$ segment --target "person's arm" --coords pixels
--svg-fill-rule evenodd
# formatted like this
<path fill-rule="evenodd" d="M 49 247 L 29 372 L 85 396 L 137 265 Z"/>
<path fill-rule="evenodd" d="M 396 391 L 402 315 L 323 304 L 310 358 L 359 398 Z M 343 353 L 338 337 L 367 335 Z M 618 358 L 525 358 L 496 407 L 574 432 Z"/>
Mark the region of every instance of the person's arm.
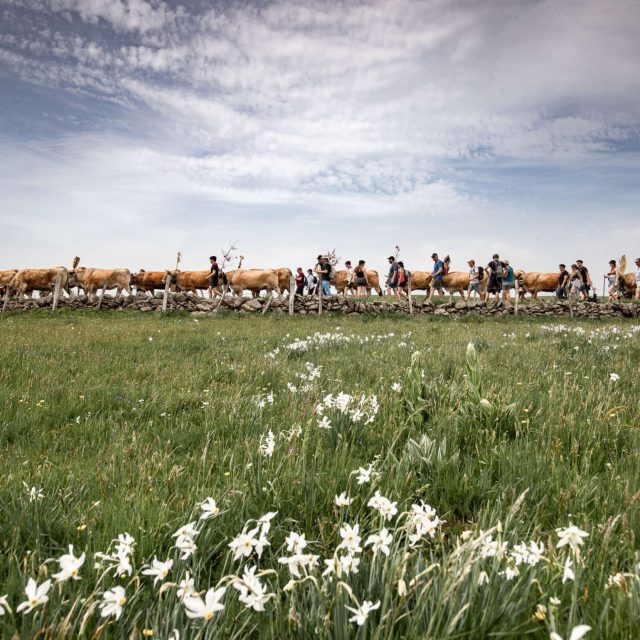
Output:
<path fill-rule="evenodd" d="M 364 266 L 362 269 L 363 276 L 366 284 L 364 285 L 368 287 L 369 285 L 366 266 L 365 268 Z"/>

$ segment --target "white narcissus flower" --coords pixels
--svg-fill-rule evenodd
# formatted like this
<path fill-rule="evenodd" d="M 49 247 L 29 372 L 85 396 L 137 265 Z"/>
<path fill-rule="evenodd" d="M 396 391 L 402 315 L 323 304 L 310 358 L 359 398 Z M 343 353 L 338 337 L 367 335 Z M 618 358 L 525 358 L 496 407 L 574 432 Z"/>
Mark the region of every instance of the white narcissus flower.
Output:
<path fill-rule="evenodd" d="M 12 611 L 7 599 L 7 595 L 5 594 L 4 596 L 0 596 L 0 616 L 3 616 L 7 612 L 11 613 Z"/>
<path fill-rule="evenodd" d="M 335 495 L 335 502 L 336 506 L 341 507 L 346 507 L 350 506 L 354 499 L 349 498 L 346 494 L 346 492 L 343 492 L 339 495 Z"/>
<path fill-rule="evenodd" d="M 397 502 L 392 502 L 386 497 L 381 495 L 379 489 L 372 498 L 368 501 L 368 506 L 378 511 L 383 518 L 390 521 L 397 513 Z"/>
<path fill-rule="evenodd" d="M 374 557 L 380 552 L 389 557 L 390 550 L 390 546 L 392 542 L 392 534 L 384 527 L 379 534 L 373 534 L 369 536 L 365 543 L 365 547 L 371 545 Z"/>
<path fill-rule="evenodd" d="M 49 600 L 48 593 L 51 586 L 51 580 L 47 580 L 38 586 L 37 582 L 32 578 L 30 577 L 24 590 L 27 597 L 27 600 L 19 604 L 16 610 L 18 612 L 29 613 L 38 606 L 45 603 Z"/>
<path fill-rule="evenodd" d="M 357 471 L 357 484 L 360 485 L 369 483 L 371 480 L 372 471 L 373 471 L 372 465 L 368 465 L 368 468 L 360 467 Z"/>
<path fill-rule="evenodd" d="M 346 609 L 355 614 L 355 615 L 350 618 L 350 622 L 356 622 L 359 627 L 365 624 L 371 611 L 377 610 L 380 606 L 380 601 L 374 604 L 370 601 L 364 601 L 361 605 L 356 608 L 346 606 Z"/>
<path fill-rule="evenodd" d="M 481 571 L 479 575 L 478 574 L 478 578 L 477 582 L 478 586 L 484 586 L 484 585 L 489 583 L 489 577 L 486 571 Z"/>
<path fill-rule="evenodd" d="M 73 551 L 73 545 L 69 545 L 69 553 L 61 556 L 58 560 L 60 567 L 60 572 L 53 574 L 52 577 L 58 582 L 63 582 L 69 579 L 79 580 L 79 570 L 84 564 L 86 555 L 83 552 L 80 557 L 75 557 Z"/>
<path fill-rule="evenodd" d="M 224 605 L 220 602 L 226 591 L 225 586 L 218 589 L 210 588 L 206 593 L 204 599 L 199 596 L 190 596 L 184 599 L 184 603 L 187 617 L 194 619 L 201 619 L 208 621 L 212 619 L 216 613 L 224 609 Z"/>
<path fill-rule="evenodd" d="M 195 584 L 193 579 L 187 571 L 185 576 L 180 582 L 178 586 L 177 595 L 180 600 L 182 600 L 187 597 L 189 597 L 196 594 Z"/>
<path fill-rule="evenodd" d="M 397 382 L 391 385 L 391 390 L 395 392 L 400 392 L 402 389 L 402 384 Z"/>
<path fill-rule="evenodd" d="M 352 573 L 357 574 L 359 569 L 360 559 L 356 556 L 351 553 L 346 554 L 338 558 L 340 570 L 340 573 L 343 573 L 347 576 Z"/>
<path fill-rule="evenodd" d="M 317 424 L 318 428 L 323 429 L 327 429 L 325 430 L 331 429 L 331 422 L 327 416 L 323 416 L 322 420 L 318 420 Z"/>
<path fill-rule="evenodd" d="M 195 527 L 196 522 L 192 521 L 180 527 L 171 537 L 178 538 L 182 536 L 187 536 L 193 539 L 198 535 L 199 531 Z"/>
<path fill-rule="evenodd" d="M 129 534 L 125 532 L 124 534 L 119 534 L 117 540 L 115 551 L 116 555 L 125 555 L 130 556 L 133 552 L 133 547 L 135 544 L 135 539 Z"/>
<path fill-rule="evenodd" d="M 570 557 L 567 557 L 564 567 L 563 574 L 562 582 L 563 584 L 568 581 L 572 581 L 575 579 L 575 575 L 573 569 L 572 570 L 573 563 Z"/>
<path fill-rule="evenodd" d="M 150 567 L 142 571 L 142 575 L 154 576 L 154 586 L 159 581 L 161 582 L 165 580 L 169 573 L 173 565 L 173 560 L 169 559 L 163 562 L 154 557 L 154 558 Z"/>
<path fill-rule="evenodd" d="M 124 587 L 116 586 L 111 589 L 103 593 L 103 600 L 99 605 L 102 617 L 109 617 L 113 614 L 118 621 L 122 613 L 123 608 L 127 600 Z"/>
<path fill-rule="evenodd" d="M 610 373 L 610 381 L 615 382 L 616 382 L 619 380 L 620 376 L 616 373 Z"/>
<path fill-rule="evenodd" d="M 197 550 L 197 546 L 195 542 L 191 536 L 183 535 L 178 537 L 175 544 L 175 548 L 180 551 L 180 559 L 185 560 L 189 558 Z"/>
<path fill-rule="evenodd" d="M 346 524 L 340 528 L 340 534 L 342 541 L 338 547 L 338 549 L 345 549 L 352 553 L 357 553 L 363 551 L 360 546 L 361 538 L 359 534 L 359 523 L 352 527 L 350 524 Z"/>
<path fill-rule="evenodd" d="M 591 627 L 587 625 L 578 625 L 572 629 L 568 640 L 581 640 L 591 629 Z M 557 632 L 551 632 L 550 637 L 551 640 L 564 640 Z"/>
<path fill-rule="evenodd" d="M 570 525 L 569 527 L 555 529 L 559 538 L 559 540 L 556 546 L 558 548 L 568 545 L 574 553 L 579 554 L 579 548 L 583 543 L 584 538 L 588 537 L 588 533 L 580 529 L 574 525 Z"/>
<path fill-rule="evenodd" d="M 200 506 L 202 512 L 200 516 L 200 520 L 206 520 L 219 515 L 220 510 L 213 498 L 208 497 Z"/>
<path fill-rule="evenodd" d="M 248 532 L 243 532 L 228 544 L 234 553 L 233 560 L 236 560 L 242 557 L 249 557 L 258 543 L 258 539 L 255 537 L 258 532 L 258 527 L 257 527 Z"/>
<path fill-rule="evenodd" d="M 266 457 L 272 457 L 275 449 L 275 437 L 272 431 L 269 429 L 268 435 L 263 437 L 260 445 L 259 450 L 262 455 Z"/>
<path fill-rule="evenodd" d="M 234 586 L 240 593 L 238 600 L 248 608 L 259 612 L 264 610 L 264 606 L 274 594 L 268 594 L 266 586 L 262 584 L 259 578 L 255 576 L 256 566 L 245 567 L 242 578 L 234 581 Z"/>
<path fill-rule="evenodd" d="M 260 518 L 257 523 L 261 530 L 265 535 L 269 533 L 271 525 L 271 520 L 276 516 L 278 512 L 268 512 Z"/>
<path fill-rule="evenodd" d="M 299 534 L 291 531 L 285 540 L 287 551 L 299 554 L 306 548 L 308 544 L 305 538 L 305 534 Z"/>

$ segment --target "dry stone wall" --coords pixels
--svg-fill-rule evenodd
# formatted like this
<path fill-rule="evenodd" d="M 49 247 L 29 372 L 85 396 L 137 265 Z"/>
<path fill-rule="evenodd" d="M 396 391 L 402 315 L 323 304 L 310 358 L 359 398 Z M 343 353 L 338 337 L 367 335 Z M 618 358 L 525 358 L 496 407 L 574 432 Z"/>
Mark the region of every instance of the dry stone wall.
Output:
<path fill-rule="evenodd" d="M 591 302 L 573 303 L 571 310 L 568 303 L 548 302 L 541 300 L 519 305 L 518 314 L 529 316 L 552 316 L 569 317 L 572 311 L 576 318 L 615 318 L 619 317 L 640 318 L 640 305 L 632 303 L 597 303 Z M 514 315 L 515 309 L 513 302 L 466 302 L 459 300 L 435 306 L 427 301 L 423 302 L 413 301 L 412 312 L 414 316 L 430 315 L 448 317 L 461 317 L 469 315 L 486 316 L 497 316 Z M 364 301 L 342 296 L 331 296 L 323 299 L 323 313 L 348 315 L 355 314 L 384 314 L 388 313 L 409 314 L 409 303 L 405 301 L 394 302 L 389 300 Z M 162 312 L 163 294 L 159 292 L 152 296 L 141 293 L 133 296 L 124 296 L 119 299 L 107 294 L 102 300 L 101 310 L 149 312 Z M 250 313 L 261 313 L 267 306 L 266 313 L 285 314 L 289 312 L 289 302 L 286 297 L 282 299 L 273 298 L 270 302 L 265 298 L 254 299 L 240 298 L 225 298 L 219 309 L 243 314 Z M 183 311 L 198 315 L 214 314 L 220 302 L 185 293 L 175 293 L 168 296 L 167 311 Z M 53 295 L 41 298 L 7 301 L 6 312 L 16 312 L 52 308 Z M 57 308 L 64 309 L 95 309 L 98 304 L 97 300 L 90 300 L 86 295 L 60 297 Z M 294 313 L 298 315 L 314 315 L 318 313 L 319 303 L 316 296 L 294 296 Z"/>

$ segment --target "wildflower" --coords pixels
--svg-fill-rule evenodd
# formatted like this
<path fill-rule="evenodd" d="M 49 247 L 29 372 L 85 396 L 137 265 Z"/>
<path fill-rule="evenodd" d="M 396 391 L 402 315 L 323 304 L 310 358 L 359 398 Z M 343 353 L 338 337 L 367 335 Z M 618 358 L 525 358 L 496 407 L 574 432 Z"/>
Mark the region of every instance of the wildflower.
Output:
<path fill-rule="evenodd" d="M 199 531 L 195 527 L 195 520 L 182 526 L 172 534 L 172 537 L 177 538 L 184 536 L 194 538 L 198 535 Z"/>
<path fill-rule="evenodd" d="M 180 582 L 178 586 L 177 595 L 180 600 L 184 600 L 186 598 L 196 594 L 195 584 L 193 579 L 187 571 L 185 576 Z"/>
<path fill-rule="evenodd" d="M 297 553 L 289 557 L 283 557 L 279 558 L 278 563 L 287 565 L 292 576 L 296 578 L 302 578 L 301 568 L 306 573 L 317 566 L 318 562 L 319 556 L 311 554 L 305 554 Z"/>
<path fill-rule="evenodd" d="M 11 608 L 9 604 L 8 605 L 7 595 L 5 594 L 4 596 L 0 596 L 0 616 L 2 616 L 7 612 L 11 613 Z"/>
<path fill-rule="evenodd" d="M 573 563 L 570 557 L 567 557 L 564 567 L 562 581 L 563 584 L 568 581 L 572 581 L 575 579 L 575 575 L 573 569 L 572 570 Z"/>
<path fill-rule="evenodd" d="M 534 614 L 534 618 L 539 621 L 544 621 L 546 618 L 547 609 L 546 608 L 543 604 L 538 604 L 536 608 L 536 610 Z"/>
<path fill-rule="evenodd" d="M 586 532 L 581 530 L 573 524 L 568 527 L 556 529 L 559 539 L 559 540 L 556 546 L 558 548 L 568 545 L 575 554 L 579 556 L 579 548 L 583 543 L 583 539 L 590 535 Z"/>
<path fill-rule="evenodd" d="M 340 528 L 340 534 L 342 541 L 338 547 L 338 549 L 345 549 L 350 552 L 361 552 L 362 548 L 360 546 L 361 538 L 359 534 L 359 525 L 352 526 L 346 523 L 344 526 Z"/>
<path fill-rule="evenodd" d="M 338 560 L 340 569 L 340 573 L 343 573 L 348 576 L 351 573 L 358 574 L 360 559 L 351 553 L 347 553 L 346 555 L 340 556 Z"/>
<path fill-rule="evenodd" d="M 264 610 L 264 605 L 274 594 L 267 594 L 267 587 L 260 582 L 259 578 L 255 576 L 256 566 L 249 567 L 251 568 L 246 567 L 241 579 L 234 582 L 234 586 L 240 593 L 238 600 L 248 608 L 259 612 Z"/>
<path fill-rule="evenodd" d="M 202 512 L 200 516 L 200 520 L 207 520 L 220 514 L 220 510 L 213 498 L 208 497 L 204 502 L 200 504 L 200 508 Z"/>
<path fill-rule="evenodd" d="M 224 609 L 224 605 L 220 602 L 225 593 L 225 586 L 218 589 L 211 588 L 206 592 L 204 600 L 198 595 L 186 597 L 184 603 L 187 617 L 193 619 L 197 619 L 201 618 L 208 622 L 214 617 L 215 613 Z"/>
<path fill-rule="evenodd" d="M 610 373 L 610 381 L 615 382 L 616 382 L 619 380 L 620 376 L 616 373 Z"/>
<path fill-rule="evenodd" d="M 544 546 L 542 543 L 538 543 L 531 541 L 528 547 L 526 543 L 521 543 L 514 546 L 511 556 L 515 560 L 516 566 L 518 566 L 523 563 L 534 566 L 539 562 L 543 555 L 544 551 Z"/>
<path fill-rule="evenodd" d="M 377 610 L 380 606 L 380 601 L 374 604 L 370 601 L 364 601 L 361 605 L 356 608 L 346 606 L 346 609 L 355 614 L 355 615 L 350 618 L 350 622 L 356 622 L 359 627 L 365 624 L 371 611 Z"/>
<path fill-rule="evenodd" d="M 52 577 L 56 579 L 57 582 L 63 582 L 71 578 L 75 580 L 79 580 L 78 572 L 85 562 L 85 552 L 78 558 L 73 555 L 73 545 L 69 545 L 69 553 L 61 556 L 58 560 L 60 567 L 60 572 L 52 575 Z"/>
<path fill-rule="evenodd" d="M 346 507 L 350 506 L 354 499 L 349 498 L 346 494 L 346 492 L 343 492 L 339 495 L 335 495 L 335 502 L 336 506 L 341 507 Z"/>
<path fill-rule="evenodd" d="M 561 603 L 561 600 L 556 597 L 551 597 L 549 600 L 550 605 L 558 607 Z"/>
<path fill-rule="evenodd" d="M 124 534 L 119 534 L 117 539 L 116 550 L 115 548 L 116 555 L 123 555 L 130 556 L 133 552 L 133 548 L 135 544 L 135 539 L 129 534 L 125 532 Z"/>
<path fill-rule="evenodd" d="M 142 571 L 143 575 L 155 576 L 154 581 L 154 586 L 159 581 L 163 582 L 166 578 L 173 565 L 173 560 L 169 559 L 164 562 L 158 560 L 155 556 L 150 567 Z"/>
<path fill-rule="evenodd" d="M 569 640 L 581 640 L 591 629 L 591 627 L 587 625 L 579 625 L 574 627 L 570 633 Z M 551 640 L 564 640 L 557 632 L 551 632 L 550 637 Z"/>
<path fill-rule="evenodd" d="M 258 520 L 258 524 L 261 530 L 265 535 L 269 533 L 271 524 L 271 520 L 277 515 L 277 512 L 269 512 L 264 515 Z"/>
<path fill-rule="evenodd" d="M 29 497 L 29 502 L 34 502 L 42 500 L 45 496 L 42 490 L 37 488 L 34 486 L 30 487 L 23 481 L 23 485 L 25 488 Z"/>
<path fill-rule="evenodd" d="M 177 539 L 175 544 L 175 548 L 179 550 L 181 554 L 180 557 L 181 560 L 186 560 L 197 550 L 197 546 L 193 538 L 187 535 L 180 535 Z"/>
<path fill-rule="evenodd" d="M 392 542 L 392 534 L 390 534 L 386 528 L 383 528 L 379 534 L 373 534 L 368 537 L 365 543 L 365 547 L 371 545 L 374 557 L 380 552 L 387 556 L 389 555 L 390 550 L 389 546 Z"/>
<path fill-rule="evenodd" d="M 369 501 L 368 506 L 378 511 L 383 518 L 390 521 L 397 513 L 397 502 L 392 502 L 387 498 L 381 495 L 379 490 L 375 494 Z"/>
<path fill-rule="evenodd" d="M 243 532 L 233 540 L 228 545 L 234 552 L 233 560 L 237 560 L 241 557 L 246 557 L 250 556 L 254 548 L 258 543 L 258 539 L 255 537 L 258 532 L 258 526 L 247 533 Z"/>
<path fill-rule="evenodd" d="M 103 593 L 103 600 L 99 605 L 102 617 L 109 617 L 113 614 L 118 621 L 122 613 L 126 601 L 125 590 L 122 586 L 116 586 L 111 589 Z"/>
<path fill-rule="evenodd" d="M 325 430 L 331 429 L 331 422 L 327 416 L 323 416 L 322 420 L 318 420 L 317 424 L 318 428 L 323 429 L 327 429 Z"/>
<path fill-rule="evenodd" d="M 520 571 L 518 569 L 515 565 L 508 565 L 505 570 L 500 572 L 499 575 L 504 577 L 508 581 L 509 581 L 516 577 L 520 575 Z"/>
<path fill-rule="evenodd" d="M 263 437 L 263 440 L 260 445 L 259 449 L 261 454 L 266 457 L 272 457 L 275 449 L 275 438 L 273 433 L 270 429 L 267 436 Z"/>
<path fill-rule="evenodd" d="M 293 552 L 299 554 L 305 549 L 308 543 L 307 542 L 304 534 L 299 534 L 292 531 L 285 540 L 287 547 L 287 552 Z"/>
<path fill-rule="evenodd" d="M 47 580 L 38 586 L 37 582 L 33 578 L 29 578 L 24 591 L 28 599 L 17 606 L 16 611 L 18 612 L 29 613 L 36 607 L 47 602 L 49 598 L 47 594 L 51 586 L 51 580 Z"/>
<path fill-rule="evenodd" d="M 366 484 L 370 482 L 373 469 L 372 470 L 372 465 L 368 465 L 367 469 L 360 467 L 357 471 L 358 474 L 357 479 L 357 484 L 360 485 Z"/>
<path fill-rule="evenodd" d="M 391 385 L 391 390 L 395 392 L 400 392 L 402 389 L 402 384 L 397 382 Z"/>
<path fill-rule="evenodd" d="M 607 589 L 611 588 L 616 587 L 622 590 L 625 590 L 626 584 L 626 578 L 625 574 L 619 572 L 614 575 L 609 576 L 607 582 Z"/>
<path fill-rule="evenodd" d="M 482 586 L 489 583 L 489 579 L 488 575 L 486 571 L 481 571 L 479 575 L 478 576 L 478 580 L 477 582 L 478 586 Z"/>
<path fill-rule="evenodd" d="M 145 637 L 153 637 L 153 630 L 149 628 L 144 628 L 142 631 L 142 635 Z"/>

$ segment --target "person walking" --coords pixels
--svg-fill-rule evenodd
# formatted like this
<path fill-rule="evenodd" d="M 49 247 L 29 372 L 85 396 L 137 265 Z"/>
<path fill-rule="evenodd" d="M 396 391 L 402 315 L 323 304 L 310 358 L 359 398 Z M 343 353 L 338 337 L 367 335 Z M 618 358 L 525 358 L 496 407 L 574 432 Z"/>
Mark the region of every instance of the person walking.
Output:
<path fill-rule="evenodd" d="M 473 293 L 475 297 L 479 296 L 482 301 L 483 296 L 481 292 L 481 280 L 483 276 L 483 271 L 482 267 L 477 267 L 474 259 L 468 260 L 469 272 L 469 284 L 466 292 L 465 293 L 465 300 L 468 301 L 472 293 Z"/>
<path fill-rule="evenodd" d="M 387 289 L 390 290 L 390 294 L 394 297 L 398 295 L 398 267 L 394 257 L 389 255 L 388 260 L 390 266 L 386 282 Z"/>
<path fill-rule="evenodd" d="M 619 296 L 618 285 L 618 272 L 616 264 L 616 260 L 609 260 L 609 271 L 606 275 L 607 280 L 608 284 L 608 288 L 609 300 L 617 300 Z"/>
<path fill-rule="evenodd" d="M 636 300 L 640 300 L 640 257 L 635 259 L 635 267 L 636 265 L 635 274 L 635 285 L 636 283 L 635 298 Z"/>
<path fill-rule="evenodd" d="M 355 276 L 355 281 L 357 289 L 357 296 L 365 298 L 368 294 L 368 290 L 369 284 L 368 282 L 366 265 L 364 260 L 359 260 L 358 264 L 354 270 Z"/>
<path fill-rule="evenodd" d="M 312 269 L 307 269 L 307 279 L 306 277 L 307 284 L 307 295 L 315 295 L 317 291 L 317 287 L 318 279 L 314 274 Z"/>
<path fill-rule="evenodd" d="M 296 271 L 295 281 L 296 285 L 295 295 L 304 295 L 304 288 L 307 283 L 307 279 L 302 268 L 298 267 Z"/>
<path fill-rule="evenodd" d="M 444 265 L 443 261 L 439 260 L 437 253 L 433 253 L 431 257 L 434 263 L 432 273 L 433 275 L 429 295 L 429 301 L 432 301 L 433 295 L 436 290 L 439 292 L 440 296 L 444 299 L 444 290 L 443 286 L 444 272 Z"/>
<path fill-rule="evenodd" d="M 210 263 L 210 273 L 209 280 L 208 297 L 213 298 L 215 293 L 222 296 L 222 292 L 220 289 L 220 268 L 217 262 L 217 258 L 215 255 L 209 257 Z"/>
<path fill-rule="evenodd" d="M 570 278 L 569 273 L 566 268 L 566 265 L 561 263 L 559 266 L 559 275 L 558 286 L 556 290 L 556 295 L 559 300 L 567 300 L 567 292 L 569 285 Z"/>
<path fill-rule="evenodd" d="M 500 301 L 500 293 L 502 289 L 502 281 L 504 270 L 504 266 L 499 257 L 499 254 L 494 254 L 492 259 L 487 266 L 490 273 L 487 292 L 487 297 L 494 293 L 496 301 Z"/>
<path fill-rule="evenodd" d="M 355 296 L 355 274 L 354 269 L 350 260 L 345 261 L 345 267 L 347 271 L 346 276 L 346 284 L 345 295 Z"/>
<path fill-rule="evenodd" d="M 510 300 L 510 290 L 515 287 L 515 274 L 513 269 L 510 265 L 509 260 L 505 260 L 503 263 L 503 270 L 502 287 L 503 299 L 509 302 Z"/>
<path fill-rule="evenodd" d="M 408 296 L 408 281 L 410 274 L 405 268 L 403 261 L 398 261 L 397 264 L 398 269 L 397 274 L 397 290 L 399 295 L 406 297 Z"/>
<path fill-rule="evenodd" d="M 580 293 L 581 297 L 584 301 L 588 300 L 589 296 L 589 291 L 593 285 L 590 274 L 586 266 L 584 265 L 583 260 L 579 259 L 580 260 L 576 260 L 577 271 L 579 272 L 581 281 L 580 289 Z"/>
<path fill-rule="evenodd" d="M 569 277 L 570 284 L 569 295 L 575 295 L 581 298 L 582 279 L 581 275 L 578 269 L 578 265 L 574 262 L 571 266 L 571 271 Z"/>
<path fill-rule="evenodd" d="M 322 294 L 324 296 L 330 296 L 331 294 L 330 284 L 331 276 L 331 264 L 327 256 L 318 255 L 318 263 L 316 271 L 317 272 L 321 282 Z"/>

